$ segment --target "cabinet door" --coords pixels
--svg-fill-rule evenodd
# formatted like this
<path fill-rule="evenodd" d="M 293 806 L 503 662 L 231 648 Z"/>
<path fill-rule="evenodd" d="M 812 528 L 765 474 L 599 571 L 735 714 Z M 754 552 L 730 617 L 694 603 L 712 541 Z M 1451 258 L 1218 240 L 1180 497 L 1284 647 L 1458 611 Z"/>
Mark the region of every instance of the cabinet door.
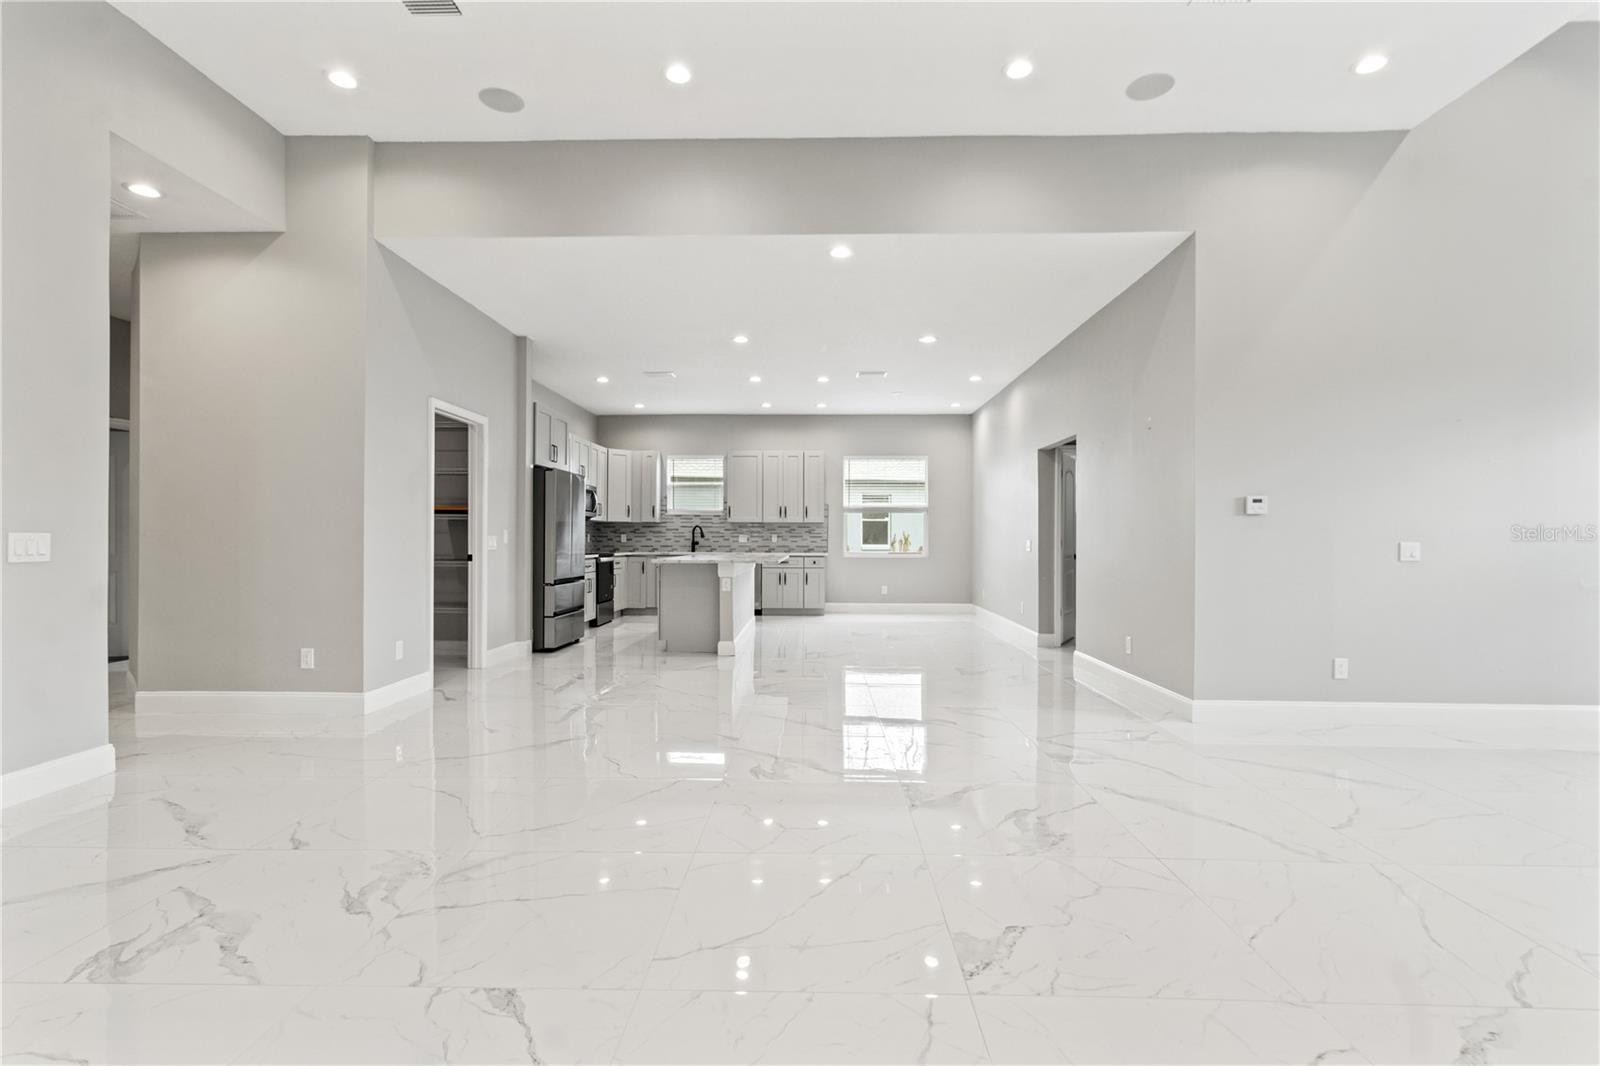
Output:
<path fill-rule="evenodd" d="M 547 410 L 535 408 L 535 437 L 533 459 L 535 466 L 548 467 L 553 465 L 554 454 L 551 444 L 551 418 Z"/>
<path fill-rule="evenodd" d="M 800 573 L 802 596 L 802 606 L 807 609 L 821 609 L 824 604 L 824 591 L 825 570 L 821 568 L 804 568 Z"/>
<path fill-rule="evenodd" d="M 783 596 L 782 576 L 784 571 L 777 567 L 768 566 L 762 568 L 762 609 L 781 609 Z"/>
<path fill-rule="evenodd" d="M 612 448 L 608 453 L 607 492 L 606 509 L 608 522 L 633 522 L 631 500 L 632 486 L 631 471 L 631 452 Z"/>
<path fill-rule="evenodd" d="M 552 456 L 551 465 L 560 469 L 566 469 L 568 464 L 567 446 L 568 438 L 568 426 L 565 419 L 552 414 L 550 418 L 550 448 Z"/>
<path fill-rule="evenodd" d="M 778 522 L 782 520 L 782 452 L 762 452 L 761 457 L 761 521 L 766 522 Z"/>
<path fill-rule="evenodd" d="M 804 452 L 803 457 L 803 494 L 801 521 L 809 523 L 825 523 L 825 468 L 823 452 Z"/>
<path fill-rule="evenodd" d="M 597 445 L 591 445 L 591 485 L 596 490 L 599 513 L 597 517 L 604 519 L 607 515 L 608 451 Z"/>
<path fill-rule="evenodd" d="M 565 454 L 568 469 L 575 474 L 583 475 L 585 463 L 583 445 L 573 433 L 569 432 L 566 436 L 566 450 Z"/>
<path fill-rule="evenodd" d="M 781 520 L 787 522 L 798 522 L 802 520 L 803 508 L 803 469 L 801 452 L 782 452 L 781 457 L 782 502 L 781 511 Z"/>
<path fill-rule="evenodd" d="M 634 471 L 633 480 L 633 520 L 637 522 L 655 522 L 660 520 L 661 500 L 661 486 L 659 453 L 652 451 L 633 452 Z"/>
<path fill-rule="evenodd" d="M 758 522 L 763 520 L 762 507 L 762 457 L 761 452 L 733 452 L 727 456 L 724 473 L 728 520 L 735 522 Z"/>

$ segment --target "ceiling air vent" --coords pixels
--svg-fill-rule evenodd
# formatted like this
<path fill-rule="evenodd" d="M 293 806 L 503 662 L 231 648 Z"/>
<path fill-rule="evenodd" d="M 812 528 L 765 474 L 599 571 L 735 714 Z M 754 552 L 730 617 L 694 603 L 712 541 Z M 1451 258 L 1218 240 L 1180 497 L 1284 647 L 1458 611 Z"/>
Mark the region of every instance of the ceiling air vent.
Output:
<path fill-rule="evenodd" d="M 114 220 L 130 220 L 145 219 L 147 215 L 130 204 L 113 196 L 110 199 L 110 218 Z"/>
<path fill-rule="evenodd" d="M 855 376 L 859 379 L 884 379 L 887 375 L 887 371 L 881 370 L 858 370 Z"/>
<path fill-rule="evenodd" d="M 461 10 L 456 0 L 401 0 L 410 14 L 415 15 L 462 15 Z"/>

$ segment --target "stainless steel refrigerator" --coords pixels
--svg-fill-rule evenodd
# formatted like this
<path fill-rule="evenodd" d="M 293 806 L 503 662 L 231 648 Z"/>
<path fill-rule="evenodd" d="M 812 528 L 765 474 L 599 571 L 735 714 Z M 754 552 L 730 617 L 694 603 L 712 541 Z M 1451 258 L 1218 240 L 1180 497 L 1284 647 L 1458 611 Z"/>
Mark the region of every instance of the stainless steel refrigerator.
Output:
<path fill-rule="evenodd" d="M 585 505 L 584 484 L 580 474 L 538 467 L 534 468 L 533 560 L 533 593 L 535 612 L 532 646 L 535 651 L 548 651 L 579 641 L 585 629 L 584 604 Z"/>

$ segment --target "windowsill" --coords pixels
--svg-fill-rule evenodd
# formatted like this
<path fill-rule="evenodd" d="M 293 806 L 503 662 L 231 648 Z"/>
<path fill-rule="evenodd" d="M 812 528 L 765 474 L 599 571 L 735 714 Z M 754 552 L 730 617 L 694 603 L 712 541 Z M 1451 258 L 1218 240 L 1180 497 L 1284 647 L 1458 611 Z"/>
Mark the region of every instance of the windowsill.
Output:
<path fill-rule="evenodd" d="M 668 509 L 663 512 L 664 516 L 673 516 L 694 517 L 702 519 L 709 518 L 721 518 L 725 513 L 720 509 L 712 511 L 701 511 L 679 510 Z"/>
<path fill-rule="evenodd" d="M 890 552 L 862 552 L 845 550 L 844 558 L 861 559 L 871 559 L 924 560 L 928 558 L 928 552 L 924 551 L 920 553 Z"/>

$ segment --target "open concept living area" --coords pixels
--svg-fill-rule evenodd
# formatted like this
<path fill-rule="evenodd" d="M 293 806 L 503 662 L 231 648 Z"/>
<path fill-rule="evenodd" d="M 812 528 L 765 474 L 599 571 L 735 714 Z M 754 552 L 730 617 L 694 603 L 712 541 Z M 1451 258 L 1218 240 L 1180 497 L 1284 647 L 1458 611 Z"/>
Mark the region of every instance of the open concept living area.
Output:
<path fill-rule="evenodd" d="M 1596 2 L 656 2 L 0 0 L 0 1015 L 4 1063 L 1594 1064 L 1600 1057 L 1600 13 Z"/>

